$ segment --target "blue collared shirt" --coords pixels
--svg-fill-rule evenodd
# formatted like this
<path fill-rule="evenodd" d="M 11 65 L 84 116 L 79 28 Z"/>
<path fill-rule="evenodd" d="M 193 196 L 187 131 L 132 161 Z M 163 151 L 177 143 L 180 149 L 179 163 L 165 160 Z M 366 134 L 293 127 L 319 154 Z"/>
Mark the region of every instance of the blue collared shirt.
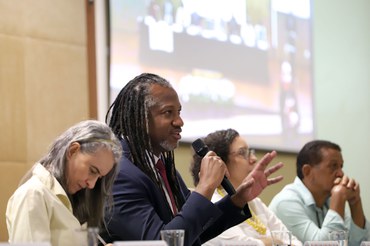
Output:
<path fill-rule="evenodd" d="M 370 239 L 370 225 L 368 220 L 366 220 L 365 229 L 358 227 L 351 218 L 350 212 L 347 207 L 346 207 L 344 220 L 336 211 L 329 209 L 330 199 L 327 200 L 323 208 L 317 207 L 311 193 L 299 178 L 297 176 L 293 183 L 286 185 L 272 200 L 269 207 L 283 222 L 301 242 L 310 241 L 320 241 L 329 240 L 329 232 L 335 230 L 349 230 L 349 246 L 356 246 L 360 245 L 361 241 L 366 241 Z"/>

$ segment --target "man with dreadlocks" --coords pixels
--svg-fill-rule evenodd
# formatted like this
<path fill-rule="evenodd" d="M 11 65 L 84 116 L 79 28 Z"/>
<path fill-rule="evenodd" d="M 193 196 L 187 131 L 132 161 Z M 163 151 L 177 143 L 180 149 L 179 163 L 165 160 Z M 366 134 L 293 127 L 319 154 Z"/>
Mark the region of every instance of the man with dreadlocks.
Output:
<path fill-rule="evenodd" d="M 125 85 L 109 109 L 106 117 L 106 121 L 121 141 L 123 148 L 123 156 L 120 165 L 120 170 L 113 187 L 114 207 L 106 219 L 107 228 L 101 235 L 109 242 L 128 240 L 160 240 L 160 230 L 169 229 L 185 229 L 185 246 L 198 245 L 216 236 L 225 230 L 243 221 L 251 216 L 247 203 L 259 195 L 266 186 L 280 181 L 283 177 L 267 178 L 283 166 L 281 162 L 267 169 L 266 167 L 276 155 L 276 151 L 266 154 L 236 190 L 234 195 L 225 197 L 214 205 L 210 200 L 214 191 L 220 184 L 224 176 L 228 176 L 226 165 L 212 150 L 203 158 L 199 175 L 199 181 L 193 192 L 189 191 L 180 175 L 175 168 L 174 155 L 173 151 L 179 144 L 181 129 L 184 123 L 180 115 L 181 105 L 177 94 L 168 81 L 158 75 L 145 73 L 136 77 Z M 160 172 L 157 168 L 157 162 L 163 162 L 168 180 L 162 178 Z"/>

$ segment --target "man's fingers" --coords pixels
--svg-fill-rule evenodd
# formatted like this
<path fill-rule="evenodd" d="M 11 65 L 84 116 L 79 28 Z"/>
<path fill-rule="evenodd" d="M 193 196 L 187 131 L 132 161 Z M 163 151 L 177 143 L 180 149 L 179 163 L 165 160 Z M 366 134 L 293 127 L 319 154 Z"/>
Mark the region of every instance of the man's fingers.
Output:
<path fill-rule="evenodd" d="M 282 180 L 283 180 L 283 176 L 279 175 L 281 176 L 278 176 L 273 178 L 269 178 L 267 181 L 267 185 L 271 185 L 279 182 Z"/>
<path fill-rule="evenodd" d="M 266 170 L 265 173 L 266 177 L 268 177 L 273 173 L 274 173 L 283 167 L 285 165 L 281 162 L 278 163 L 271 167 Z"/>
<path fill-rule="evenodd" d="M 340 184 L 341 180 L 340 176 L 339 178 L 338 176 L 334 181 L 334 185 L 336 185 Z"/>
<path fill-rule="evenodd" d="M 244 188 L 248 188 L 252 187 L 253 184 L 255 180 L 252 178 L 250 179 L 249 179 L 243 183 Z"/>
<path fill-rule="evenodd" d="M 255 170 L 264 170 L 267 166 L 272 160 L 272 159 L 276 157 L 277 153 L 276 151 L 271 151 L 273 152 L 267 153 L 260 159 L 260 160 L 257 164 L 255 168 L 257 169 Z"/>

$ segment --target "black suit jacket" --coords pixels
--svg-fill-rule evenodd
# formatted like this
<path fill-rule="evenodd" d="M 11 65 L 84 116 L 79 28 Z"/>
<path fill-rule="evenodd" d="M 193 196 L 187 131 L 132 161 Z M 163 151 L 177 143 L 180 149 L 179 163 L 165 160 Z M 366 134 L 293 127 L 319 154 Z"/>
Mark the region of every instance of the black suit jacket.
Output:
<path fill-rule="evenodd" d="M 160 240 L 160 231 L 166 229 L 185 229 L 185 242 L 183 246 L 198 245 L 218 235 L 225 230 L 243 221 L 251 216 L 250 213 L 246 215 L 240 209 L 233 205 L 229 196 L 214 204 L 210 201 L 198 193 L 189 191 L 179 173 L 177 173 L 178 181 L 181 191 L 186 201 L 182 208 L 173 219 L 171 212 L 168 208 L 167 201 L 159 187 L 143 172 L 128 159 L 130 155 L 128 146 L 125 141 L 122 141 L 125 156 L 122 157 L 120 164 L 120 170 L 113 187 L 114 206 L 113 211 L 106 216 L 107 230 L 102 233 L 103 238 L 108 242 L 132 240 Z"/>

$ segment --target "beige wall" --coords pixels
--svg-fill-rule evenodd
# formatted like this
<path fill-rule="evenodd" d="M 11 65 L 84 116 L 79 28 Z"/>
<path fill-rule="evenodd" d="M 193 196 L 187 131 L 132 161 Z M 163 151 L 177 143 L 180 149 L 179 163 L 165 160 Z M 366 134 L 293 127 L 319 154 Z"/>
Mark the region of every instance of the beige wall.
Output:
<path fill-rule="evenodd" d="M 83 0 L 65 0 L 61 1 L 39 0 L 0 0 L 0 135 L 0 241 L 7 241 L 7 233 L 5 219 L 5 212 L 7 200 L 16 188 L 19 180 L 30 166 L 43 155 L 51 141 L 60 133 L 73 124 L 88 117 L 88 96 L 85 1 Z"/>

